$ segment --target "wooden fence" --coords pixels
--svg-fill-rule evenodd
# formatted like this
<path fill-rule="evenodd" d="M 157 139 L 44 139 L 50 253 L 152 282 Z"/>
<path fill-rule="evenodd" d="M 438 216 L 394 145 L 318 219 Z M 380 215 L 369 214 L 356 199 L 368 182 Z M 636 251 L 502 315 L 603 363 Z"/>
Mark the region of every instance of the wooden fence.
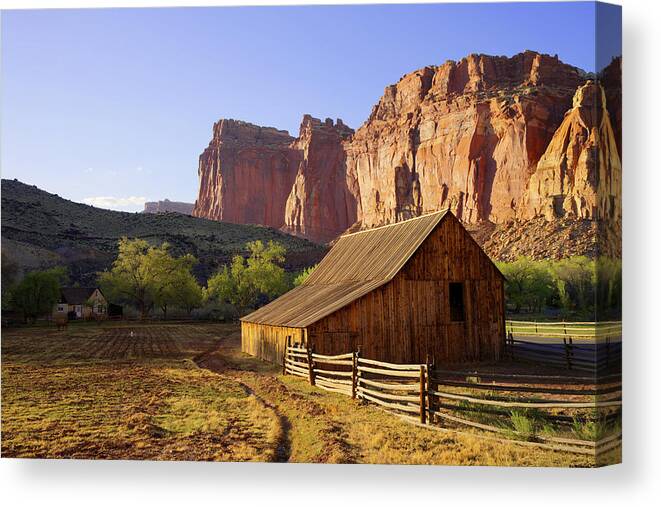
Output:
<path fill-rule="evenodd" d="M 622 336 L 622 321 L 584 322 L 544 322 L 528 321 L 506 320 L 506 331 L 508 335 L 511 334 L 516 338 L 537 338 L 553 340 L 566 339 L 585 341 L 596 341 L 609 339 L 612 341 Z"/>
<path fill-rule="evenodd" d="M 606 421 L 619 416 L 621 409 L 621 382 L 616 374 L 603 377 L 603 385 L 595 385 L 592 377 L 493 374 L 474 372 L 443 370 L 431 364 L 393 364 L 360 357 L 360 351 L 331 356 L 317 354 L 311 349 L 288 345 L 285 350 L 282 373 L 302 377 L 319 388 L 360 399 L 380 406 L 418 424 L 432 427 L 444 421 L 453 425 L 465 426 L 525 440 L 528 445 L 533 444 L 545 448 L 597 456 L 621 444 L 621 431 L 597 441 L 552 436 L 519 434 L 501 424 L 488 424 L 478 419 L 485 415 L 510 417 L 513 409 L 545 411 L 545 419 L 562 424 L 573 424 L 581 411 L 601 411 Z"/>
<path fill-rule="evenodd" d="M 586 322 L 543 322 L 506 320 L 507 350 L 511 359 L 527 360 L 570 369 L 586 371 L 594 374 L 605 371 L 621 362 L 622 346 L 621 342 L 622 332 L 622 321 Z"/>
<path fill-rule="evenodd" d="M 607 370 L 612 367 L 621 363 L 622 355 L 622 347 L 620 342 L 611 342 L 609 338 L 603 343 L 584 344 L 580 342 L 576 343 L 572 337 L 563 338 L 562 342 L 554 343 L 542 343 L 525 340 L 516 339 L 512 333 L 508 333 L 506 340 L 506 351 L 511 360 L 525 360 L 573 370 L 580 370 L 596 374 Z"/>

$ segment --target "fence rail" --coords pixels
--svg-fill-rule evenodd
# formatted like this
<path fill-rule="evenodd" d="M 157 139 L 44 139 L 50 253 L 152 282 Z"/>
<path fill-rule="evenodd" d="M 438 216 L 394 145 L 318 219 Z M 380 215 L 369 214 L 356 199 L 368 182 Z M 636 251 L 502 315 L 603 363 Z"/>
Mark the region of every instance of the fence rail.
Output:
<path fill-rule="evenodd" d="M 506 350 L 512 360 L 520 359 L 547 364 L 553 366 L 565 367 L 569 369 L 586 371 L 595 374 L 601 372 L 621 362 L 622 354 L 622 347 L 621 342 L 611 342 L 610 338 L 606 338 L 605 342 L 588 344 L 580 343 L 575 343 L 571 336 L 563 338 L 561 342 L 553 343 L 541 343 L 516 338 L 512 332 L 508 332 L 506 339 Z"/>
<path fill-rule="evenodd" d="M 622 321 L 584 322 L 546 322 L 506 320 L 506 332 L 517 337 L 522 337 L 555 340 L 562 338 L 571 338 L 575 340 L 596 341 L 594 340 L 621 338 L 622 334 Z"/>
<path fill-rule="evenodd" d="M 618 373 L 602 377 L 604 384 L 596 385 L 594 377 L 526 375 L 486 373 L 437 369 L 429 360 L 426 364 L 395 364 L 361 357 L 360 350 L 344 354 L 330 356 L 316 353 L 311 349 L 287 345 L 284 352 L 283 373 L 305 378 L 313 385 L 325 390 L 369 402 L 396 413 L 410 421 L 413 416 L 418 424 L 433 426 L 445 421 L 454 424 L 531 440 L 525 443 L 561 451 L 597 455 L 615 447 L 621 443 L 621 431 L 597 441 L 585 440 L 536 434 L 532 437 L 499 425 L 457 416 L 455 412 L 510 416 L 512 409 L 529 409 L 550 411 L 545 417 L 561 424 L 574 422 L 581 411 L 589 413 L 597 409 L 604 411 L 606 421 L 619 416 L 621 409 L 621 381 Z M 553 398 L 542 398 L 551 394 Z"/>

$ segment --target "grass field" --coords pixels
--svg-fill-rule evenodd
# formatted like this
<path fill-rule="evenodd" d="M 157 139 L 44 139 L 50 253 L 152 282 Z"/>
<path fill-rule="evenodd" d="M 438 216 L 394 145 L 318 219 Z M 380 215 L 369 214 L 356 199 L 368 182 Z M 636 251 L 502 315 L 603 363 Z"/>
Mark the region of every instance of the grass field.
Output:
<path fill-rule="evenodd" d="M 436 430 L 416 427 L 370 405 L 311 387 L 302 379 L 280 375 L 280 369 L 240 353 L 238 326 L 227 324 L 108 324 L 71 326 L 63 333 L 50 328 L 2 330 L 2 457 L 308 462 L 323 463 L 378 463 L 527 466 L 593 466 L 591 458 L 499 441 L 477 433 Z"/>

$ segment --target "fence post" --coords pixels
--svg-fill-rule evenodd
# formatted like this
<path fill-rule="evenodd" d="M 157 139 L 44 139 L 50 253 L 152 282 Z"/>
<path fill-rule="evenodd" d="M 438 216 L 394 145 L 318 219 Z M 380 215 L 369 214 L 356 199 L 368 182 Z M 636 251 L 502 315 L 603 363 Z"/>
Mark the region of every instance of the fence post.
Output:
<path fill-rule="evenodd" d="M 291 339 L 291 335 L 287 335 L 285 343 L 284 351 L 283 356 L 283 375 L 286 375 L 286 367 L 287 355 L 290 344 Z"/>
<path fill-rule="evenodd" d="M 309 345 L 307 348 L 307 350 L 308 368 L 309 372 L 309 381 L 312 386 L 316 385 L 315 384 L 314 369 L 313 359 L 312 356 L 313 350 Z"/>
<path fill-rule="evenodd" d="M 427 355 L 426 359 L 427 379 L 427 398 L 428 414 L 427 419 L 429 424 L 433 424 L 433 413 L 435 410 L 435 406 L 433 405 L 434 395 L 432 394 L 435 389 L 435 385 L 432 379 L 432 374 L 435 364 L 435 360 L 428 355 Z"/>
<path fill-rule="evenodd" d="M 569 339 L 569 343 L 567 342 L 567 338 L 563 338 L 563 340 L 565 351 L 566 360 L 567 364 L 567 368 L 571 370 L 572 369 L 571 354 L 571 336 Z"/>
<path fill-rule="evenodd" d="M 426 424 L 426 403 L 425 398 L 426 400 L 425 375 L 425 365 L 420 365 L 420 424 Z"/>
<path fill-rule="evenodd" d="M 513 334 L 511 330 L 510 330 L 507 337 L 508 339 L 508 343 L 509 353 L 511 361 L 514 361 L 514 343 Z"/>
<path fill-rule="evenodd" d="M 354 360 L 353 379 L 352 377 L 353 385 L 353 391 L 352 391 L 356 398 L 361 398 L 359 391 L 358 393 L 358 388 L 360 384 L 360 372 L 358 368 L 359 366 L 359 360 L 361 352 L 361 346 L 359 345 L 356 350 L 354 356 Z"/>
<path fill-rule="evenodd" d="M 352 357 L 352 388 L 351 395 L 352 399 L 356 399 L 357 381 L 357 362 L 358 352 L 354 350 Z"/>

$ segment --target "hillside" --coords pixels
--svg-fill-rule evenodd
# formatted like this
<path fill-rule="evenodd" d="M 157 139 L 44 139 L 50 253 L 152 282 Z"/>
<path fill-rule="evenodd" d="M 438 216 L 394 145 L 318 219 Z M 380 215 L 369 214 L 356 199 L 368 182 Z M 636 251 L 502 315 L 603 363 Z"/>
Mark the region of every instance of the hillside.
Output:
<path fill-rule="evenodd" d="M 293 271 L 317 262 L 325 252 L 325 248 L 304 239 L 294 237 L 264 226 L 231 224 L 183 215 L 179 213 L 130 213 L 107 210 L 73 202 L 18 181 L 2 179 L 2 251 L 10 259 L 16 262 L 23 271 L 57 265 L 68 265 L 72 282 L 92 283 L 96 272 L 110 266 L 116 255 L 118 239 L 123 236 L 142 238 L 154 244 L 169 242 L 175 254 L 191 253 L 200 260 L 195 273 L 203 281 L 221 265 L 228 262 L 235 253 L 242 252 L 246 242 L 256 240 L 273 240 L 282 243 L 287 248 L 286 269 Z"/>

